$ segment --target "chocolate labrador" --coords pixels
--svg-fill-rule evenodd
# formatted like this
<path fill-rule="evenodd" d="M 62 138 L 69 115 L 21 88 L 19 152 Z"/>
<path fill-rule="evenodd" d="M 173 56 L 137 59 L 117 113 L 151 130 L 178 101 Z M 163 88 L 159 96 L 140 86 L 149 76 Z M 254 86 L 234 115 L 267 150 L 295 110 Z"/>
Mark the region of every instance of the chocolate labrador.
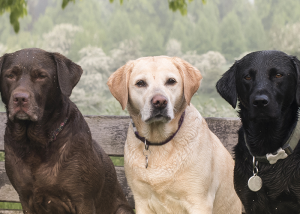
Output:
<path fill-rule="evenodd" d="M 234 149 L 235 153 L 235 160 L 234 179 L 235 189 L 243 204 L 247 214 L 251 213 L 256 214 L 295 214 L 300 212 L 300 148 L 299 144 L 300 134 L 300 121 L 298 123 L 300 99 L 300 63 L 298 59 L 279 51 L 257 51 L 249 54 L 234 64 L 223 76 L 217 83 L 217 89 L 221 96 L 235 108 L 238 99 L 239 103 L 239 115 L 242 122 L 242 126 L 238 133 L 239 140 Z"/>
<path fill-rule="evenodd" d="M 0 88 L 2 99 L 6 107 L 8 120 L 4 138 L 5 142 L 5 166 L 8 177 L 19 195 L 24 214 L 41 214 L 45 213 L 58 214 L 92 214 L 133 213 L 125 198 L 115 172 L 114 166 L 110 159 L 92 138 L 88 125 L 74 103 L 69 100 L 72 90 L 79 80 L 82 73 L 82 68 L 59 53 L 51 53 L 38 49 L 24 49 L 14 53 L 6 54 L 0 58 Z"/>

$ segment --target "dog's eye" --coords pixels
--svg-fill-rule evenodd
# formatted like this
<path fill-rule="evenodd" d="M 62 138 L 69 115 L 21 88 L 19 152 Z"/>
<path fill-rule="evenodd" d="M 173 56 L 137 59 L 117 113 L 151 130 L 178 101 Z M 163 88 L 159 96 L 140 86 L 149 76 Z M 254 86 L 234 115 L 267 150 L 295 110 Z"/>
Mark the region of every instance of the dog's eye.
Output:
<path fill-rule="evenodd" d="M 37 78 L 40 79 L 45 79 L 47 76 L 44 74 L 41 73 L 37 75 Z"/>
<path fill-rule="evenodd" d="M 146 82 L 142 80 L 140 80 L 135 84 L 139 87 L 145 87 L 146 86 Z"/>
<path fill-rule="evenodd" d="M 283 75 L 278 73 L 278 75 L 277 73 L 275 77 L 277 78 L 281 78 Z"/>
<path fill-rule="evenodd" d="M 166 83 L 166 85 L 174 85 L 176 82 L 176 80 L 172 78 L 169 78 Z"/>
<path fill-rule="evenodd" d="M 247 75 L 243 78 L 246 80 L 251 80 L 252 79 L 250 75 Z"/>
<path fill-rule="evenodd" d="M 14 74 L 9 74 L 5 76 L 9 79 L 13 79 L 15 77 Z"/>

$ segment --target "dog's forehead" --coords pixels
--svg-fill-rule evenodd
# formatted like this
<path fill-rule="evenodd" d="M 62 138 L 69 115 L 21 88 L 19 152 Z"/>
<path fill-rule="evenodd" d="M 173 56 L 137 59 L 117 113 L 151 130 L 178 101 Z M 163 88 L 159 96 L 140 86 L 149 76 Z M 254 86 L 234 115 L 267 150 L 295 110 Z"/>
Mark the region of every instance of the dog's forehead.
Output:
<path fill-rule="evenodd" d="M 241 59 L 238 63 L 238 70 L 241 71 L 245 71 L 251 69 L 262 72 L 266 72 L 270 69 L 274 68 L 286 70 L 290 69 L 294 69 L 293 63 L 288 55 L 280 51 L 257 51 L 259 52 L 254 52 L 247 55 Z"/>
<path fill-rule="evenodd" d="M 140 59 L 135 62 L 135 66 L 133 67 L 132 74 L 134 75 L 143 74 L 141 73 L 147 74 L 151 74 L 149 73 L 156 74 L 176 73 L 180 74 L 176 66 L 172 62 L 170 57 L 146 57 Z"/>
<path fill-rule="evenodd" d="M 51 53 L 36 48 L 32 48 L 30 49 L 23 49 L 6 55 L 5 62 L 3 66 L 3 68 L 8 68 L 16 66 L 27 69 L 38 68 L 47 68 L 55 66 L 55 62 L 54 61 L 51 57 Z"/>

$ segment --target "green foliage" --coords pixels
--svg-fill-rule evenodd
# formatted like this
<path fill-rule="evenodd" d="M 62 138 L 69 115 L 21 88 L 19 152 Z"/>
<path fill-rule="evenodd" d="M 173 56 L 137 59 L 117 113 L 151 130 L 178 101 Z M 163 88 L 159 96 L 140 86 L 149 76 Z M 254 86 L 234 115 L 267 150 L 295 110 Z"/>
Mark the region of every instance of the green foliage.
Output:
<path fill-rule="evenodd" d="M 247 38 L 246 40 L 247 50 L 261 50 L 265 49 L 266 46 L 267 48 L 267 40 L 265 31 L 263 25 L 261 21 L 258 17 L 257 14 L 253 13 L 248 19 L 245 26 L 245 37 Z"/>
<path fill-rule="evenodd" d="M 10 12 L 10 22 L 14 29 L 15 33 L 19 33 L 20 27 L 19 18 L 23 17 L 27 15 L 27 0 L 4 0 L 0 2 L 0 15 L 1 15 L 5 12 Z M 187 5 L 186 0 L 168 0 L 169 6 L 170 9 L 175 12 L 175 11 L 179 10 L 182 15 L 186 15 L 187 13 Z M 70 2 L 76 3 L 76 0 L 62 0 L 61 9 L 65 9 Z M 120 0 L 120 4 L 122 5 L 124 0 Z M 207 0 L 202 0 L 203 4 L 205 4 Z M 114 0 L 108 0 L 113 4 Z M 187 0 L 188 2 L 192 2 L 194 0 Z"/>
<path fill-rule="evenodd" d="M 0 3 L 0 15 L 4 14 L 2 13 L 9 12 L 10 14 L 10 24 L 12 25 L 15 32 L 16 33 L 18 33 L 20 29 L 20 25 L 19 18 L 21 18 L 27 15 L 27 0 L 2 0 Z M 62 5 L 60 6 L 64 9 L 67 6 L 69 2 L 71 2 L 75 3 L 76 0 L 62 0 Z"/>
<path fill-rule="evenodd" d="M 237 117 L 237 112 L 227 103 L 223 100 L 219 98 L 218 99 L 212 98 L 209 97 L 200 93 L 198 93 L 194 95 L 192 99 L 192 103 L 197 109 L 201 114 L 204 117 Z"/>
<path fill-rule="evenodd" d="M 84 73 L 79 83 L 73 91 L 72 98 L 84 114 L 107 114 L 124 115 L 128 113 L 122 110 L 119 104 L 111 95 L 106 85 L 109 75 L 130 60 L 145 56 L 160 55 L 178 56 L 188 61 L 202 72 L 203 79 L 199 93 L 216 99 L 218 104 L 218 95 L 215 89 L 215 84 L 218 79 L 228 68 L 233 60 L 247 52 L 265 49 L 276 49 L 300 56 L 299 36 L 300 5 L 299 1 L 288 0 L 286 5 L 277 0 L 255 0 L 253 4 L 248 0 L 212 0 L 205 2 L 201 1 L 183 0 L 166 1 L 154 0 L 124 1 L 122 5 L 118 4 L 111 4 L 109 0 L 68 1 L 58 0 L 36 1 L 24 1 L 28 8 L 28 15 L 19 20 L 20 24 L 19 34 L 15 34 L 10 25 L 9 11 L 1 10 L 0 41 L 0 55 L 23 48 L 36 47 L 51 51 L 56 51 L 60 52 L 82 66 Z M 188 7 L 185 17 L 179 12 L 169 11 L 170 3 L 174 9 Z M 0 111 L 4 111 L 4 105 L 0 103 Z M 199 99 L 199 105 L 203 104 L 205 100 Z M 0 2 L 0 8 L 4 6 L 4 2 Z M 216 63 L 209 59 L 215 59 L 220 63 Z M 66 6 L 62 12 L 62 3 Z"/>
<path fill-rule="evenodd" d="M 225 53 L 226 58 L 232 61 L 235 57 L 246 51 L 246 43 L 245 39 L 239 19 L 235 13 L 233 11 L 226 16 L 225 16 L 221 23 L 220 30 L 222 33 L 221 32 L 220 37 L 221 47 L 222 53 Z"/>
<path fill-rule="evenodd" d="M 63 0 L 62 5 L 63 10 L 68 4 L 70 2 L 76 3 L 75 2 L 75 0 Z"/>
<path fill-rule="evenodd" d="M 1 15 L 5 12 L 9 12 L 10 14 L 10 22 L 13 27 L 15 32 L 18 33 L 20 29 L 20 27 L 19 18 L 24 17 L 26 14 L 27 16 L 27 1 L 25 0 L 2 0 L 0 3 L 0 15 Z"/>
<path fill-rule="evenodd" d="M 186 15 L 188 10 L 187 11 L 188 6 L 187 5 L 186 0 L 168 0 L 169 5 L 169 9 L 170 9 L 174 12 L 178 10 L 179 10 L 182 15 Z M 120 0 L 120 4 L 122 5 L 123 4 L 123 0 Z M 206 0 L 202 0 L 202 3 L 205 4 L 206 2 Z M 108 0 L 112 3 L 115 1 L 113 0 Z M 192 2 L 194 0 L 187 0 L 188 2 Z"/>
<path fill-rule="evenodd" d="M 187 5 L 185 0 L 168 0 L 169 4 L 169 8 L 173 11 L 175 11 L 179 10 L 182 15 L 186 15 L 187 13 Z M 190 2 L 194 0 L 188 0 Z"/>
<path fill-rule="evenodd" d="M 270 38 L 269 42 L 272 48 L 274 49 L 281 50 L 287 53 L 295 56 L 300 57 L 300 33 L 299 35 L 300 29 L 300 23 L 296 23 L 294 24 L 290 24 L 283 26 L 285 27 L 277 28 L 273 28 L 270 32 L 269 34 Z"/>
<path fill-rule="evenodd" d="M 255 4 L 257 8 L 257 14 L 258 16 L 262 21 L 265 30 L 270 30 L 275 27 L 281 27 L 287 24 L 291 24 L 299 22 L 300 18 L 300 1 L 290 0 L 281 1 L 275 0 L 255 0 Z"/>

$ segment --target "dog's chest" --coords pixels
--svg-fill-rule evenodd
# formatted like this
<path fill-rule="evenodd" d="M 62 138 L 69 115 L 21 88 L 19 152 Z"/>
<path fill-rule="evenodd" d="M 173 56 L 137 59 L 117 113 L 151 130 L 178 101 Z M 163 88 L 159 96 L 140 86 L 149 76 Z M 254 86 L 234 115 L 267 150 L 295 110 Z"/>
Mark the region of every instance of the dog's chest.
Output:
<path fill-rule="evenodd" d="M 248 186 L 245 186 L 248 178 L 241 175 L 235 177 L 236 189 L 246 209 L 252 210 L 254 209 L 255 213 L 298 213 L 300 206 L 298 202 L 300 198 L 300 194 L 298 190 L 300 187 L 299 179 L 300 181 L 300 173 L 297 167 L 295 167 L 295 163 L 298 163 L 299 161 L 295 159 L 294 153 L 291 156 L 283 160 L 279 160 L 277 163 L 272 165 L 263 163 L 258 165 L 259 172 L 258 174 L 262 180 L 262 189 L 257 192 L 253 192 L 249 190 Z M 250 179 L 252 172 L 248 171 L 247 174 Z M 268 204 L 268 206 L 262 206 L 262 204 Z M 247 164 L 249 165 L 252 163 L 248 162 Z"/>
<path fill-rule="evenodd" d="M 33 155 L 29 155 L 26 160 L 21 160 L 18 158 L 7 159 L 10 177 L 15 186 L 18 193 L 22 199 L 27 205 L 24 206 L 25 210 L 38 210 L 38 213 L 64 213 L 66 212 L 65 208 L 66 206 L 64 201 L 68 202 L 68 206 L 72 206 L 70 198 L 67 196 L 69 195 L 65 188 L 68 184 L 61 181 L 63 175 L 57 171 L 59 166 L 52 165 L 50 166 L 46 163 L 42 163 L 40 157 Z M 19 163 L 13 165 L 12 162 Z"/>
<path fill-rule="evenodd" d="M 147 169 L 145 167 L 145 156 L 139 150 L 132 150 L 125 152 L 125 163 L 124 163 L 126 175 L 130 186 L 134 194 L 136 194 L 148 201 L 150 209 L 157 213 L 187 213 L 187 208 L 188 204 L 185 200 L 190 194 L 188 190 L 195 187 L 197 180 L 193 178 L 192 171 L 193 170 L 185 171 L 192 163 L 187 157 L 193 156 L 192 152 L 188 152 L 181 150 L 175 150 L 168 155 L 164 155 L 161 148 L 149 148 L 153 151 L 149 157 L 149 165 Z M 196 181 L 189 186 L 187 180 Z M 184 147 L 185 151 L 190 148 Z M 193 172 L 197 174 L 199 173 Z"/>
<path fill-rule="evenodd" d="M 188 188 L 183 188 L 183 184 L 179 181 L 168 179 L 170 180 L 165 180 L 160 182 L 156 180 L 153 184 L 152 182 L 145 184 L 145 182 L 140 180 L 134 180 L 135 184 L 133 188 L 134 193 L 138 193 L 140 199 L 141 197 L 149 203 L 149 208 L 155 213 L 188 213 L 186 207 L 189 206 L 186 199 L 189 195 Z"/>
<path fill-rule="evenodd" d="M 259 164 L 259 171 L 260 169 L 259 175 L 262 179 L 263 183 L 263 187 L 265 187 L 265 191 L 264 191 L 268 198 L 272 200 L 276 200 L 280 197 L 285 196 L 293 195 L 293 193 L 296 189 L 294 188 L 300 187 L 299 181 L 300 177 L 300 174 L 297 168 L 294 167 L 295 162 L 294 162 L 292 157 L 286 158 L 288 159 L 278 161 L 275 165 L 265 164 Z M 284 197 L 282 198 L 288 198 Z"/>

